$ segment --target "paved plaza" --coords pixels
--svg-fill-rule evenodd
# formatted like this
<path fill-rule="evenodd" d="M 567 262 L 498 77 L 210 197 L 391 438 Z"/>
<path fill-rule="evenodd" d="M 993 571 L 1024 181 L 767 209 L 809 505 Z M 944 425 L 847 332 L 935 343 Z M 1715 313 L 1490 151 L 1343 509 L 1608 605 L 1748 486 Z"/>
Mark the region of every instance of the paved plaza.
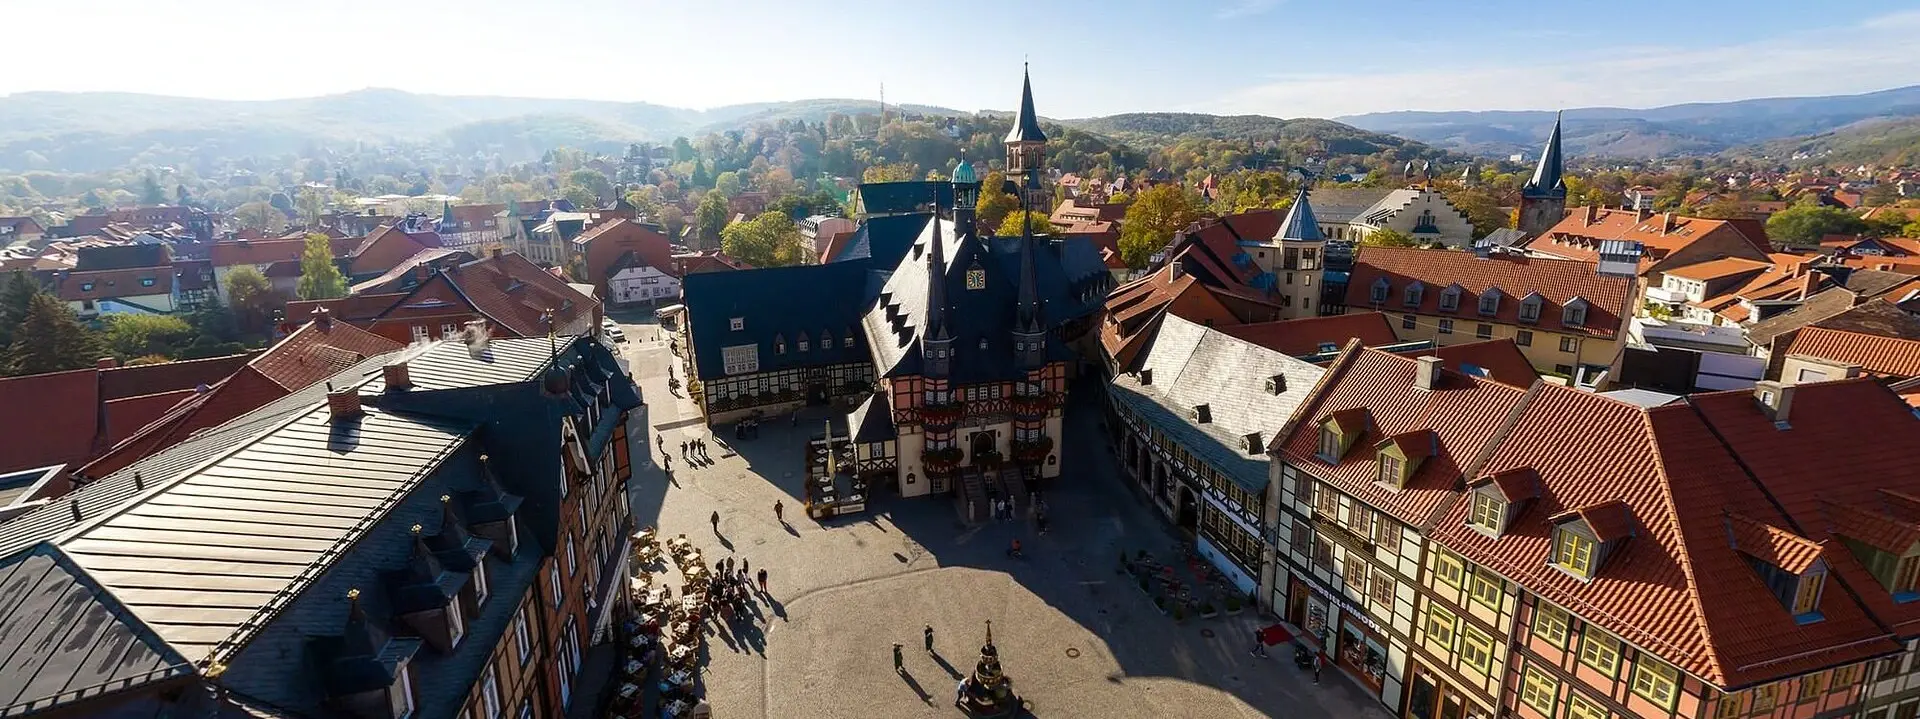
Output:
<path fill-rule="evenodd" d="M 1249 656 L 1255 627 L 1271 622 L 1253 614 L 1177 623 L 1160 613 L 1116 566 L 1121 550 L 1173 551 L 1174 532 L 1134 498 L 1117 475 L 1089 387 L 1079 387 L 1067 421 L 1063 473 L 1049 492 L 1050 532 L 1042 537 L 1024 520 L 962 527 L 950 499 L 875 497 L 868 513 L 817 523 L 802 513 L 799 455 L 803 434 L 819 433 L 829 413 L 821 407 L 804 412 L 797 427 L 783 416 L 763 422 L 760 438 L 736 443 L 728 431 L 712 436 L 691 403 L 668 392 L 670 353 L 650 320 L 626 325 L 626 353 L 648 403 L 635 414 L 636 429 L 644 424 L 647 453 L 637 453 L 631 491 L 636 526 L 658 525 L 664 536 L 687 535 L 713 560 L 733 554 L 769 571 L 770 600 L 759 605 L 760 618 L 710 634 L 705 688 L 716 718 L 959 717 L 953 702 L 956 682 L 973 670 L 989 619 L 1005 670 L 1035 717 L 1386 717 L 1389 713 L 1338 673 L 1329 670 L 1318 687 L 1292 664 L 1289 647 L 1275 647 L 1269 660 Z M 690 468 L 679 456 L 680 441 L 708 438 L 713 462 Z M 905 676 L 893 672 L 891 646 L 905 645 Z M 936 633 L 936 654 L 922 650 L 922 627 L 931 623 Z M 1025 559 L 1009 559 L 1004 551 L 1015 536 L 1026 546 Z M 655 437 L 665 441 L 672 474 L 662 472 Z M 783 501 L 788 525 L 776 520 L 772 506 Z M 715 510 L 722 516 L 717 534 L 708 521 Z"/>

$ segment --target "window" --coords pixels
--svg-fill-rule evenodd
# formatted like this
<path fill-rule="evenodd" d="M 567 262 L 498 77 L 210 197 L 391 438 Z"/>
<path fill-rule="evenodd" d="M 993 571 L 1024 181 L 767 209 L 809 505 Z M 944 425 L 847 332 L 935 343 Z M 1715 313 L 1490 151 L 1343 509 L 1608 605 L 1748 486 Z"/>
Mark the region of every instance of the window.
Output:
<path fill-rule="evenodd" d="M 1367 590 L 1367 583 L 1369 576 L 1369 570 L 1367 564 L 1357 553 L 1349 552 L 1346 556 L 1343 569 L 1343 577 L 1347 589 L 1357 594 L 1364 596 Z"/>
<path fill-rule="evenodd" d="M 1899 562 L 1893 591 L 1897 594 L 1909 594 L 1920 590 L 1920 555 L 1904 556 Z"/>
<path fill-rule="evenodd" d="M 394 719 L 406 719 L 412 716 L 415 708 L 410 672 L 410 667 L 408 661 L 401 661 L 396 669 L 394 683 L 388 687 L 388 695 L 390 711 Z"/>
<path fill-rule="evenodd" d="M 1504 592 L 1504 581 L 1484 568 L 1475 568 L 1471 574 L 1470 581 L 1470 592 L 1474 601 L 1489 607 L 1497 609 L 1500 604 L 1501 596 Z"/>
<path fill-rule="evenodd" d="M 1543 601 L 1539 601 L 1535 604 L 1532 619 L 1532 632 L 1535 637 L 1545 641 L 1555 647 L 1564 648 L 1569 630 L 1569 616 L 1564 610 Z"/>
<path fill-rule="evenodd" d="M 1515 344 L 1519 346 L 1531 346 L 1533 335 L 1532 331 L 1526 330 L 1517 330 L 1515 338 Z"/>
<path fill-rule="evenodd" d="M 800 352 L 808 352 L 810 349 L 810 342 L 807 338 L 803 337 L 797 340 L 797 350 Z"/>
<path fill-rule="evenodd" d="M 1620 640 L 1590 624 L 1584 628 L 1579 655 L 1580 662 L 1610 677 L 1616 675 L 1620 654 Z"/>
<path fill-rule="evenodd" d="M 523 667 L 532 655 L 532 645 L 529 626 L 525 616 L 525 608 L 515 613 L 513 625 L 513 632 L 518 660 Z"/>
<path fill-rule="evenodd" d="M 1482 315 L 1493 315 L 1497 313 L 1500 297 L 1499 291 L 1491 289 L 1480 297 L 1478 303 L 1478 312 Z"/>
<path fill-rule="evenodd" d="M 531 698 L 527 698 L 522 701 L 517 719 L 534 719 L 533 707 Z"/>
<path fill-rule="evenodd" d="M 566 656 L 563 654 L 555 658 L 556 674 L 558 678 L 560 698 L 563 707 L 570 705 L 572 675 L 568 668 Z"/>
<path fill-rule="evenodd" d="M 1560 351 L 1564 353 L 1576 353 L 1578 350 L 1578 338 L 1569 336 L 1560 337 L 1559 346 Z"/>
<path fill-rule="evenodd" d="M 1518 313 L 1518 319 L 1523 322 L 1532 323 L 1538 322 L 1542 305 L 1542 299 L 1537 295 L 1531 295 L 1522 301 Z"/>
<path fill-rule="evenodd" d="M 1387 516 L 1383 515 L 1376 518 L 1373 527 L 1373 539 L 1376 546 L 1395 552 L 1399 551 L 1401 543 L 1401 535 L 1398 523 Z"/>
<path fill-rule="evenodd" d="M 1314 563 L 1323 570 L 1331 570 L 1333 565 L 1333 553 L 1331 543 L 1323 537 L 1315 536 L 1314 543 Z"/>
<path fill-rule="evenodd" d="M 1458 624 L 1457 617 L 1444 608 L 1437 604 L 1429 603 L 1427 611 L 1427 629 L 1429 642 L 1451 649 Z"/>
<path fill-rule="evenodd" d="M 91 292 L 95 285 L 91 282 L 86 282 L 81 284 L 81 290 Z"/>
<path fill-rule="evenodd" d="M 1594 540 L 1569 530 L 1565 527 L 1558 527 L 1556 533 L 1553 563 L 1581 577 L 1591 577 Z"/>
<path fill-rule="evenodd" d="M 1403 476 L 1404 464 L 1402 460 L 1396 457 L 1382 453 L 1377 456 L 1378 470 L 1377 480 L 1388 485 L 1398 486 L 1402 482 Z"/>
<path fill-rule="evenodd" d="M 1587 312 L 1587 303 L 1583 300 L 1577 298 L 1567 304 L 1563 309 L 1562 323 L 1571 326 L 1584 326 Z"/>
<path fill-rule="evenodd" d="M 1421 304 L 1423 292 L 1423 287 L 1418 281 L 1407 287 L 1404 293 L 1403 302 L 1406 306 L 1412 307 L 1416 307 Z"/>
<path fill-rule="evenodd" d="M 551 600 L 554 607 L 558 608 L 563 604 L 564 596 L 560 573 L 558 563 L 549 565 L 549 581 Z"/>
<path fill-rule="evenodd" d="M 850 334 L 843 337 L 842 342 L 843 348 L 852 348 L 855 344 L 855 338 Z"/>
<path fill-rule="evenodd" d="M 1578 692 L 1571 692 L 1568 698 L 1569 702 L 1568 709 L 1568 719 L 1608 719 L 1609 714 L 1601 705 Z"/>
<path fill-rule="evenodd" d="M 1474 492 L 1472 497 L 1468 521 L 1469 525 L 1497 534 L 1502 530 L 1505 511 L 1504 502 L 1487 492 Z"/>
<path fill-rule="evenodd" d="M 1443 582 L 1455 588 L 1461 588 L 1463 584 L 1464 565 L 1459 557 L 1445 550 L 1436 547 L 1434 554 L 1434 574 Z"/>
<path fill-rule="evenodd" d="M 568 569 L 567 574 L 570 576 L 577 574 L 577 561 L 574 542 L 572 536 L 568 536 L 566 544 L 566 554 Z"/>
<path fill-rule="evenodd" d="M 449 647 L 457 646 L 464 635 L 466 630 L 461 605 L 457 596 L 446 604 L 446 615 L 449 632 Z"/>
<path fill-rule="evenodd" d="M 1316 513 L 1327 519 L 1331 520 L 1337 517 L 1339 505 L 1339 494 L 1327 486 L 1320 486 L 1315 489 L 1314 504 Z"/>
<path fill-rule="evenodd" d="M 1813 674 L 1801 677 L 1798 683 L 1798 696 L 1801 701 L 1816 699 L 1825 692 L 1825 686 L 1826 674 Z"/>
<path fill-rule="evenodd" d="M 430 335 L 426 326 L 422 325 L 415 325 L 410 328 L 412 342 L 423 342 L 430 339 Z"/>
<path fill-rule="evenodd" d="M 474 585 L 476 606 L 483 606 L 489 595 L 489 590 L 484 556 L 476 562 L 472 574 Z"/>
<path fill-rule="evenodd" d="M 1409 330 L 1415 329 L 1417 325 L 1417 321 L 1415 316 L 1410 314 L 1406 314 L 1402 316 L 1401 325 L 1402 329 Z"/>
<path fill-rule="evenodd" d="M 1819 601 L 1824 584 L 1825 574 L 1824 570 L 1813 570 L 1800 577 L 1798 583 L 1794 597 L 1792 611 L 1797 616 L 1817 613 Z"/>
<path fill-rule="evenodd" d="M 1357 537 L 1371 537 L 1371 526 L 1375 518 L 1369 510 L 1356 503 L 1351 507 L 1348 517 L 1347 528 Z"/>
<path fill-rule="evenodd" d="M 1523 703 L 1537 711 L 1548 716 L 1553 716 L 1559 683 L 1537 667 L 1529 666 L 1524 675 L 1521 697 Z"/>
<path fill-rule="evenodd" d="M 1644 654 L 1637 660 L 1632 680 L 1632 691 L 1637 695 L 1663 708 L 1672 708 L 1677 694 L 1677 670 L 1650 656 Z"/>
<path fill-rule="evenodd" d="M 1475 336 L 1480 339 L 1489 339 L 1492 337 L 1493 325 L 1485 323 L 1478 323 L 1476 326 Z"/>
<path fill-rule="evenodd" d="M 1832 685 L 1842 688 L 1859 682 L 1863 664 L 1855 664 L 1834 669 Z"/>
<path fill-rule="evenodd" d="M 1370 301 L 1377 304 L 1385 302 L 1390 288 L 1386 279 L 1380 277 L 1370 288 Z"/>
<path fill-rule="evenodd" d="M 1337 463 L 1342 453 L 1340 436 L 1330 428 L 1323 426 L 1320 432 L 1318 454 L 1321 459 L 1330 463 Z"/>
<path fill-rule="evenodd" d="M 1396 584 L 1390 575 L 1382 571 L 1375 570 L 1369 586 L 1369 593 L 1374 601 L 1390 608 L 1394 601 Z"/>
<path fill-rule="evenodd" d="M 730 329 L 733 331 L 742 331 L 744 328 L 744 317 L 732 317 L 730 320 Z"/>
<path fill-rule="evenodd" d="M 1490 673 L 1491 665 L 1491 653 L 1493 641 L 1488 635 L 1469 625 L 1461 633 L 1461 646 L 1460 655 L 1464 665 L 1477 671 L 1483 675 Z"/>
<path fill-rule="evenodd" d="M 483 676 L 483 691 L 482 696 L 484 716 L 488 719 L 498 719 L 501 715 L 501 697 L 495 670 L 492 666 L 488 666 Z"/>
<path fill-rule="evenodd" d="M 517 517 L 514 515 L 509 515 L 507 519 L 507 531 L 509 543 L 509 556 L 517 556 L 518 537 L 517 528 Z"/>
<path fill-rule="evenodd" d="M 1438 330 L 1439 334 L 1452 334 L 1453 330 L 1453 320 L 1448 318 L 1443 318 L 1438 321 Z"/>
<path fill-rule="evenodd" d="M 1716 719 L 1732 719 L 1744 715 L 1742 700 L 1742 693 L 1724 693 L 1720 695 L 1714 714 Z"/>
<path fill-rule="evenodd" d="M 786 344 L 783 338 L 777 335 L 773 342 L 773 350 L 776 355 L 784 355 L 786 348 Z"/>
<path fill-rule="evenodd" d="M 1295 521 L 1291 528 L 1291 545 L 1295 551 L 1307 551 L 1310 547 L 1313 536 L 1306 521 Z"/>
<path fill-rule="evenodd" d="M 155 285 L 155 278 L 141 278 L 140 281 L 141 286 L 146 287 L 151 287 Z"/>
<path fill-rule="evenodd" d="M 1459 286 L 1452 286 L 1445 290 L 1440 297 L 1439 302 L 1439 309 L 1446 311 L 1454 311 L 1458 310 L 1461 293 Z"/>

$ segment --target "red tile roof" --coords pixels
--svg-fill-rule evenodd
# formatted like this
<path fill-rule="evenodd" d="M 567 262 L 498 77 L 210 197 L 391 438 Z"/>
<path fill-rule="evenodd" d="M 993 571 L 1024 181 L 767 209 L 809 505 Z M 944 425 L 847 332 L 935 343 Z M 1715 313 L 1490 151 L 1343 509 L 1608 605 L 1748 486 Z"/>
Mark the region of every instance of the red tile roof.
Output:
<path fill-rule="evenodd" d="M 1729 257 L 1672 268 L 1665 270 L 1665 274 L 1672 275 L 1694 280 L 1707 281 L 1768 271 L 1774 267 L 1774 263 L 1742 258 Z"/>
<path fill-rule="evenodd" d="M 1802 329 L 1787 346 L 1786 355 L 1805 355 L 1858 366 L 1870 373 L 1901 378 L 1920 376 L 1920 341 L 1880 336 L 1815 326 Z"/>
<path fill-rule="evenodd" d="M 1658 214 L 1641 221 L 1636 212 L 1628 210 L 1596 209 L 1594 223 L 1586 223 L 1585 208 L 1570 208 L 1566 216 L 1542 236 L 1528 240 L 1524 248 L 1571 259 L 1597 261 L 1597 242 L 1601 240 L 1628 240 L 1642 243 L 1645 252 L 1640 264 L 1643 271 L 1673 253 L 1705 238 L 1730 235 L 1734 242 L 1753 249 L 1753 259 L 1758 259 L 1773 251 L 1761 224 L 1756 221 L 1722 220 L 1675 216 L 1673 230 L 1664 232 L 1666 217 Z"/>
<path fill-rule="evenodd" d="M 174 282 L 174 270 L 170 264 L 152 267 L 89 271 L 75 271 L 67 273 L 59 279 L 56 291 L 59 298 L 66 301 L 97 300 L 171 294 Z"/>
<path fill-rule="evenodd" d="M 250 361 L 259 352 L 250 352 L 219 357 L 118 367 L 102 370 L 100 377 L 101 394 L 107 401 L 177 390 L 191 390 L 200 385 L 213 385 L 226 378 Z"/>
<path fill-rule="evenodd" d="M 1485 373 L 1484 378 L 1521 388 L 1530 387 L 1540 376 L 1510 337 L 1441 347 L 1406 354 L 1413 356 L 1436 356 L 1442 359 L 1446 366 L 1467 374 L 1475 374 L 1469 366 Z"/>
<path fill-rule="evenodd" d="M 1484 476 L 1468 484 L 1469 488 L 1490 485 L 1496 488 L 1504 500 L 1511 503 L 1536 497 L 1539 491 L 1539 482 L 1537 474 L 1529 467 L 1515 467 L 1493 474 Z"/>
<path fill-rule="evenodd" d="M 1262 347 L 1294 357 L 1313 355 L 1324 351 L 1324 346 L 1330 344 L 1336 349 L 1344 347 L 1350 340 L 1358 339 L 1364 346 L 1378 346 L 1392 344 L 1397 340 L 1386 314 L 1373 312 L 1254 323 L 1219 328 L 1223 333 Z"/>
<path fill-rule="evenodd" d="M 148 424 L 164 415 L 181 402 L 198 394 L 195 389 L 182 389 L 106 401 L 107 432 L 109 445 L 130 437 Z"/>
<path fill-rule="evenodd" d="M 1416 360 L 1365 348 L 1350 348 L 1329 369 L 1327 376 L 1271 448 L 1288 462 L 1401 521 L 1417 527 L 1426 525 L 1455 493 L 1479 451 L 1506 424 L 1508 416 L 1527 393 L 1514 387 L 1442 370 L 1440 385 L 1429 392 L 1414 388 Z M 1375 445 L 1383 439 L 1431 430 L 1436 452 L 1419 463 L 1401 490 L 1378 484 Z M 1357 414 L 1369 419 L 1363 435 L 1337 463 L 1331 464 L 1318 457 L 1320 422 L 1330 418 L 1352 432 Z"/>
<path fill-rule="evenodd" d="M 1385 301 L 1377 306 L 1384 311 L 1407 311 L 1430 315 L 1454 315 L 1466 321 L 1488 321 L 1513 325 L 1531 324 L 1550 331 L 1579 332 L 1602 337 L 1613 337 L 1620 327 L 1630 283 L 1626 278 L 1599 275 L 1591 262 L 1534 258 L 1512 254 L 1498 254 L 1483 258 L 1467 252 L 1369 246 L 1358 249 L 1347 288 L 1346 305 L 1357 309 L 1375 307 L 1370 295 L 1375 282 L 1383 278 L 1389 283 Z M 1578 296 L 1590 305 L 1582 328 L 1562 324 L 1562 308 Z M 1537 323 L 1523 323 L 1517 318 L 1522 300 L 1537 291 L 1544 301 Z M 1478 314 L 1479 295 L 1497 287 L 1502 295 L 1495 315 L 1485 316 Z M 1456 312 L 1438 309 L 1442 292 L 1456 282 L 1464 289 Z M 1424 286 L 1419 305 L 1410 308 L 1404 303 L 1406 288 L 1416 280 Z"/>
<path fill-rule="evenodd" d="M 546 336 L 550 327 L 563 334 L 582 334 L 593 330 L 599 301 L 582 294 L 567 283 L 517 253 L 507 252 L 449 268 L 437 276 L 451 282 L 471 303 L 475 309 L 502 327 L 522 337 Z M 551 326 L 543 316 L 550 313 L 552 317 Z"/>
<path fill-rule="evenodd" d="M 263 266 L 282 261 L 298 261 L 304 251 L 304 238 L 283 240 L 252 240 L 215 242 L 209 249 L 209 256 L 216 267 L 228 267 L 240 265 L 256 265 Z"/>
<path fill-rule="evenodd" d="M 0 432 L 0 472 L 9 472 L 61 463 L 82 461 L 104 447 L 98 437 L 100 424 L 97 370 L 88 369 L 0 379 L 0 407 L 9 408 L 9 413 L 20 413 L 25 408 L 31 408 L 31 422 L 22 414 L 15 414 L 7 431 Z"/>
<path fill-rule="evenodd" d="M 1736 548 L 1742 552 L 1792 573 L 1798 574 L 1810 568 L 1825 552 L 1825 543 L 1813 541 L 1780 527 L 1750 519 L 1742 515 L 1729 513 L 1726 520 Z"/>

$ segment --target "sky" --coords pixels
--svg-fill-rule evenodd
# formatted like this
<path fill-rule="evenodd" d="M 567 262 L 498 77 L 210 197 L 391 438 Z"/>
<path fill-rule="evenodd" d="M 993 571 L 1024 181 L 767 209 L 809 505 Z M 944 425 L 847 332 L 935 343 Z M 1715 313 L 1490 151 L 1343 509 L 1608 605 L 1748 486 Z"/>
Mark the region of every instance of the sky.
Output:
<path fill-rule="evenodd" d="M 1782 0 L 1609 0 L 1603 3 L 1510 0 L 983 0 L 943 3 L 874 0 L 313 0 L 299 4 L 253 0 L 0 0 L 9 26 L 8 68 L 0 73 L 0 94 L 34 91 L 118 91 L 242 100 L 317 96 L 377 86 L 424 93 L 640 101 L 691 108 L 823 97 L 879 98 L 966 110 L 1009 109 L 1017 104 L 1021 62 L 1030 62 L 1039 113 L 1056 119 L 1163 110 L 1314 118 L 1397 110 L 1547 109 L 1594 106 L 1640 107 L 1778 96 L 1847 94 L 1920 84 L 1910 44 L 1920 37 L 1920 9 L 1914 1 L 1863 0 L 1831 5 Z"/>

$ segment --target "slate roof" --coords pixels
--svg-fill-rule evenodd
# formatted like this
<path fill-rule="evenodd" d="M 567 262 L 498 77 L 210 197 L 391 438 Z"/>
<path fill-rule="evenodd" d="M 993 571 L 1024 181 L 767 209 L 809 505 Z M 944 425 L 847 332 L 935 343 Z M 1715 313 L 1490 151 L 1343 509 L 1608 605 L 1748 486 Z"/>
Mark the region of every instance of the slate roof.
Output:
<path fill-rule="evenodd" d="M 868 361 L 865 336 L 859 332 L 871 264 L 865 260 L 823 264 L 692 274 L 684 277 L 683 289 L 698 378 L 704 381 L 725 376 L 722 347 L 750 344 L 758 346 L 760 371 L 861 362 Z M 797 339 L 803 334 L 815 340 L 829 331 L 835 339 L 832 349 L 815 343 L 807 353 L 797 351 Z M 787 342 L 787 353 L 775 354 L 772 346 L 777 335 Z M 732 331 L 730 319 L 743 318 L 743 330 Z M 856 336 L 855 347 L 844 347 L 848 334 Z"/>
<path fill-rule="evenodd" d="M 9 657 L 0 667 L 0 714 L 11 715 L 48 708 L 120 689 L 123 683 L 142 683 L 192 672 L 190 660 L 168 645 L 60 549 L 45 544 L 0 560 L 0 651 Z"/>
<path fill-rule="evenodd" d="M 1814 326 L 1803 329 L 1794 337 L 1785 350 L 1788 355 L 1804 355 L 1857 366 L 1872 374 L 1902 378 L 1920 375 L 1920 340 L 1880 336 Z"/>
<path fill-rule="evenodd" d="M 1238 276 L 1220 263 L 1211 244 L 1203 240 L 1183 245 L 1171 262 L 1147 275 L 1112 290 L 1106 297 L 1100 331 L 1100 341 L 1108 356 L 1120 367 L 1127 367 L 1147 341 L 1161 316 L 1172 313 L 1191 321 L 1223 327 L 1254 321 L 1270 320 L 1280 314 L 1280 308 L 1256 290 L 1238 283 Z"/>
<path fill-rule="evenodd" d="M 1555 122 L 1538 161 L 1535 171 L 1522 188 L 1523 195 L 1529 197 L 1563 197 L 1567 194 L 1562 174 L 1563 162 L 1562 155 L 1561 120 L 1557 112 Z"/>
<path fill-rule="evenodd" d="M 1836 316 L 1853 308 L 1856 301 L 1856 295 L 1844 288 L 1834 287 L 1811 294 L 1799 306 L 1775 316 L 1754 323 L 1746 328 L 1746 335 L 1749 342 L 1758 347 L 1769 347 L 1779 337 L 1811 324 Z"/>
<path fill-rule="evenodd" d="M 1047 142 L 1047 137 L 1040 127 L 1034 108 L 1030 81 L 1030 77 L 1023 69 L 1023 85 L 1020 106 L 1013 125 L 1005 139 L 1006 143 L 1023 142 Z"/>
<path fill-rule="evenodd" d="M 947 181 L 919 181 L 861 183 L 857 188 L 860 209 L 868 215 L 927 212 L 936 201 L 940 207 L 951 207 L 953 203 L 952 184 Z M 870 217 L 861 222 L 878 219 Z"/>
<path fill-rule="evenodd" d="M 1311 192 L 1311 204 L 1314 217 L 1321 223 L 1346 224 L 1371 213 L 1378 206 L 1389 201 L 1390 197 L 1396 193 L 1418 193 L 1413 191 L 1387 188 L 1337 187 L 1318 188 Z"/>
<path fill-rule="evenodd" d="M 889 393 L 879 392 L 871 395 L 848 415 L 848 432 L 852 442 L 859 443 L 880 442 L 895 439 L 897 435 L 893 420 Z"/>
<path fill-rule="evenodd" d="M 1389 282 L 1386 298 L 1377 308 L 1389 312 L 1409 311 L 1429 315 L 1452 315 L 1466 322 L 1486 321 L 1512 325 L 1530 325 L 1547 331 L 1576 332 L 1601 337 L 1613 337 L 1620 327 L 1631 282 L 1626 278 L 1598 275 L 1594 263 L 1503 254 L 1481 257 L 1467 252 L 1367 246 L 1357 250 L 1345 297 L 1349 308 L 1376 307 L 1371 298 L 1372 286 L 1383 277 Z M 1562 309 L 1577 296 L 1590 304 L 1583 327 L 1562 324 Z M 1522 300 L 1535 291 L 1544 299 L 1538 321 L 1526 324 L 1518 319 Z M 1497 287 L 1502 295 L 1495 315 L 1485 316 L 1478 314 L 1479 295 Z M 1443 291 L 1456 282 L 1463 288 L 1457 311 L 1440 311 L 1439 304 Z M 1405 289 L 1416 280 L 1424 286 L 1418 306 L 1405 305 Z"/>
<path fill-rule="evenodd" d="M 837 252 L 833 253 L 828 261 L 835 262 L 870 259 L 876 267 L 895 267 L 925 229 L 931 213 L 921 213 L 867 218 L 861 222 Z"/>
<path fill-rule="evenodd" d="M 1264 492 L 1270 471 L 1264 442 L 1278 434 L 1296 409 L 1313 390 L 1325 371 L 1311 364 L 1172 315 L 1163 321 L 1151 344 L 1140 357 L 1139 369 L 1152 371 L 1152 384 L 1141 384 L 1138 372 L 1115 375 L 1111 383 L 1112 397 L 1130 407 L 1144 421 L 1172 437 L 1176 442 L 1249 492 Z M 1197 424 L 1188 415 L 1198 405 L 1208 406 L 1209 421 Z M 1266 392 L 1267 379 L 1284 375 L 1284 387 L 1277 395 Z M 1256 433 L 1254 452 L 1249 452 L 1246 435 Z"/>
<path fill-rule="evenodd" d="M 566 352 L 574 343 L 575 337 L 562 337 L 551 340 L 545 337 L 527 338 L 493 338 L 479 351 L 460 341 L 440 341 L 391 355 L 387 363 L 405 361 L 413 388 L 424 391 L 467 388 L 532 381 L 552 358 L 555 351 Z M 378 394 L 385 391 L 384 376 L 372 376 L 362 386 L 362 394 Z"/>
<path fill-rule="evenodd" d="M 455 248 L 428 248 L 423 249 L 376 277 L 352 285 L 349 290 L 349 296 L 362 296 L 368 294 L 399 292 L 409 288 L 408 276 L 414 273 L 416 268 L 422 265 L 430 266 L 443 262 L 468 262 L 476 259 L 471 253 Z"/>
<path fill-rule="evenodd" d="M 1288 210 L 1284 220 L 1272 237 L 1277 240 L 1292 241 L 1321 241 L 1325 239 L 1321 232 L 1310 198 L 1309 188 L 1303 183 L 1292 205 Z"/>

